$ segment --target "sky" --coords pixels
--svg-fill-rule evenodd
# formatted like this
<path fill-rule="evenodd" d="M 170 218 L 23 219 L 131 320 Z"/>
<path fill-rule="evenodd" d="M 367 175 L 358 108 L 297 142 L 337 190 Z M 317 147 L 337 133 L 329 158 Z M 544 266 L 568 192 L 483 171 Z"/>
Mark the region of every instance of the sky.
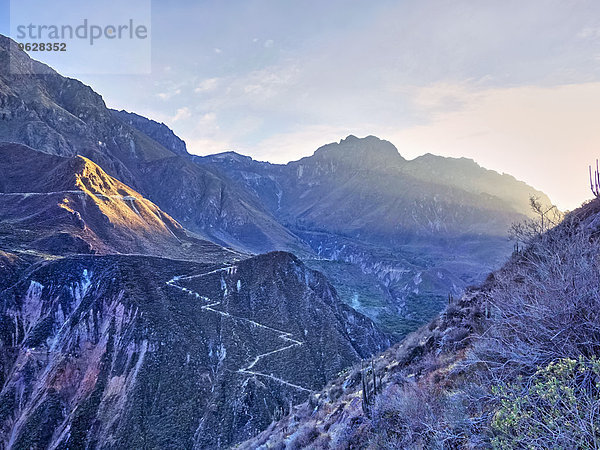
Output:
<path fill-rule="evenodd" d="M 408 160 L 425 153 L 471 158 L 486 168 L 508 173 L 546 192 L 561 209 L 572 209 L 591 196 L 587 170 L 600 153 L 600 2 L 583 0 L 421 1 L 286 0 L 204 1 L 151 1 L 151 72 L 139 74 L 84 73 L 71 61 L 55 61 L 52 66 L 64 75 L 77 77 L 101 94 L 109 107 L 135 112 L 165 123 L 187 142 L 189 152 L 202 155 L 230 150 L 279 164 L 311 154 L 319 147 L 352 134 L 359 136 L 374 135 L 392 142 Z M 9 33 L 8 0 L 0 0 L 0 33 Z M 74 0 L 54 0 L 53 11 L 59 11 Z"/>

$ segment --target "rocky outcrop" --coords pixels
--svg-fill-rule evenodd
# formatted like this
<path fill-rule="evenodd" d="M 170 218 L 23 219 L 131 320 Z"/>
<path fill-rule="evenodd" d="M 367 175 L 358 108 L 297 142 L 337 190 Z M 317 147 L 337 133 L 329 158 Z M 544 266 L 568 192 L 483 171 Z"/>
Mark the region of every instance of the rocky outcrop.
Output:
<path fill-rule="evenodd" d="M 134 113 L 123 110 L 119 111 L 115 110 L 111 110 L 113 115 L 134 128 L 140 131 L 161 145 L 177 155 L 184 156 L 188 156 L 188 152 L 184 141 L 174 134 L 172 130 L 163 123 L 159 123 L 153 120 L 144 117 Z"/>

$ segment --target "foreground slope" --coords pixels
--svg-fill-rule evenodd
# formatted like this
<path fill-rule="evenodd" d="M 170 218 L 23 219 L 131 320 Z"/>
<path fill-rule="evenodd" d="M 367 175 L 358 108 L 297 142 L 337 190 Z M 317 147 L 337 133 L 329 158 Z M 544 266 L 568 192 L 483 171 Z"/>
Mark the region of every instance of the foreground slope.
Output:
<path fill-rule="evenodd" d="M 539 225 L 528 227 L 529 245 L 517 253 L 499 270 L 490 275 L 486 282 L 447 306 L 440 316 L 370 362 L 346 372 L 259 436 L 241 445 L 241 449 L 294 448 L 328 449 L 341 448 L 431 449 L 458 448 L 595 448 L 600 437 L 597 409 L 600 399 L 600 362 L 598 358 L 600 346 L 600 265 L 600 202 L 599 198 L 569 214 L 561 224 L 548 231 Z"/>

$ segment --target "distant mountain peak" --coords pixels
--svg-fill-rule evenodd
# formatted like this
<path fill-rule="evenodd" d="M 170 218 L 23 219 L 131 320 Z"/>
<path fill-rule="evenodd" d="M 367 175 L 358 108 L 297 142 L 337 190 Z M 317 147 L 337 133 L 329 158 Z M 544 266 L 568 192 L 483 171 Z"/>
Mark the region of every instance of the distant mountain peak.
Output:
<path fill-rule="evenodd" d="M 361 139 L 351 134 L 344 139 L 341 139 L 340 141 L 340 145 L 341 144 L 345 142 L 353 142 L 358 141 Z"/>
<path fill-rule="evenodd" d="M 331 143 L 323 146 L 316 150 L 312 158 L 322 161 L 336 161 L 348 166 L 358 166 L 364 169 L 378 168 L 402 165 L 406 160 L 399 154 L 398 150 L 391 142 L 384 140 L 372 135 L 367 136 L 363 138 L 359 138 L 353 135 L 349 135 L 338 143 Z"/>
<path fill-rule="evenodd" d="M 370 135 L 363 137 L 365 138 L 360 138 L 352 134 L 349 134 L 345 139 L 341 139 L 339 144 L 344 143 L 348 143 L 364 141 L 379 142 L 389 142 L 376 137 L 378 136 Z"/>
<path fill-rule="evenodd" d="M 253 159 L 249 156 L 243 155 L 234 151 L 226 151 L 224 152 L 223 152 L 211 155 L 211 158 L 222 160 L 245 161 L 252 161 Z"/>

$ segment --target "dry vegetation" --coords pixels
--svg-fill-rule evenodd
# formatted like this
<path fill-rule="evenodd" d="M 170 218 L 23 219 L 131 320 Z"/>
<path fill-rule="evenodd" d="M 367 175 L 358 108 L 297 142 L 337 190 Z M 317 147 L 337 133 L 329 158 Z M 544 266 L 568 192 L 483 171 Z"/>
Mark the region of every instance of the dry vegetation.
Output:
<path fill-rule="evenodd" d="M 451 302 L 439 318 L 374 360 L 374 370 L 382 380 L 377 393 L 365 410 L 360 366 L 344 374 L 309 404 L 301 405 L 253 441 L 251 446 L 266 448 L 372 448 L 408 449 L 501 448 L 600 448 L 600 242 L 600 200 L 596 200 L 569 214 L 556 227 L 554 222 L 561 219 L 555 210 L 541 208 L 533 199 L 532 205 L 540 215 L 540 220 L 516 226 L 513 231 L 521 244 L 504 268 L 490 276 L 483 286 L 469 291 L 461 298 Z"/>

